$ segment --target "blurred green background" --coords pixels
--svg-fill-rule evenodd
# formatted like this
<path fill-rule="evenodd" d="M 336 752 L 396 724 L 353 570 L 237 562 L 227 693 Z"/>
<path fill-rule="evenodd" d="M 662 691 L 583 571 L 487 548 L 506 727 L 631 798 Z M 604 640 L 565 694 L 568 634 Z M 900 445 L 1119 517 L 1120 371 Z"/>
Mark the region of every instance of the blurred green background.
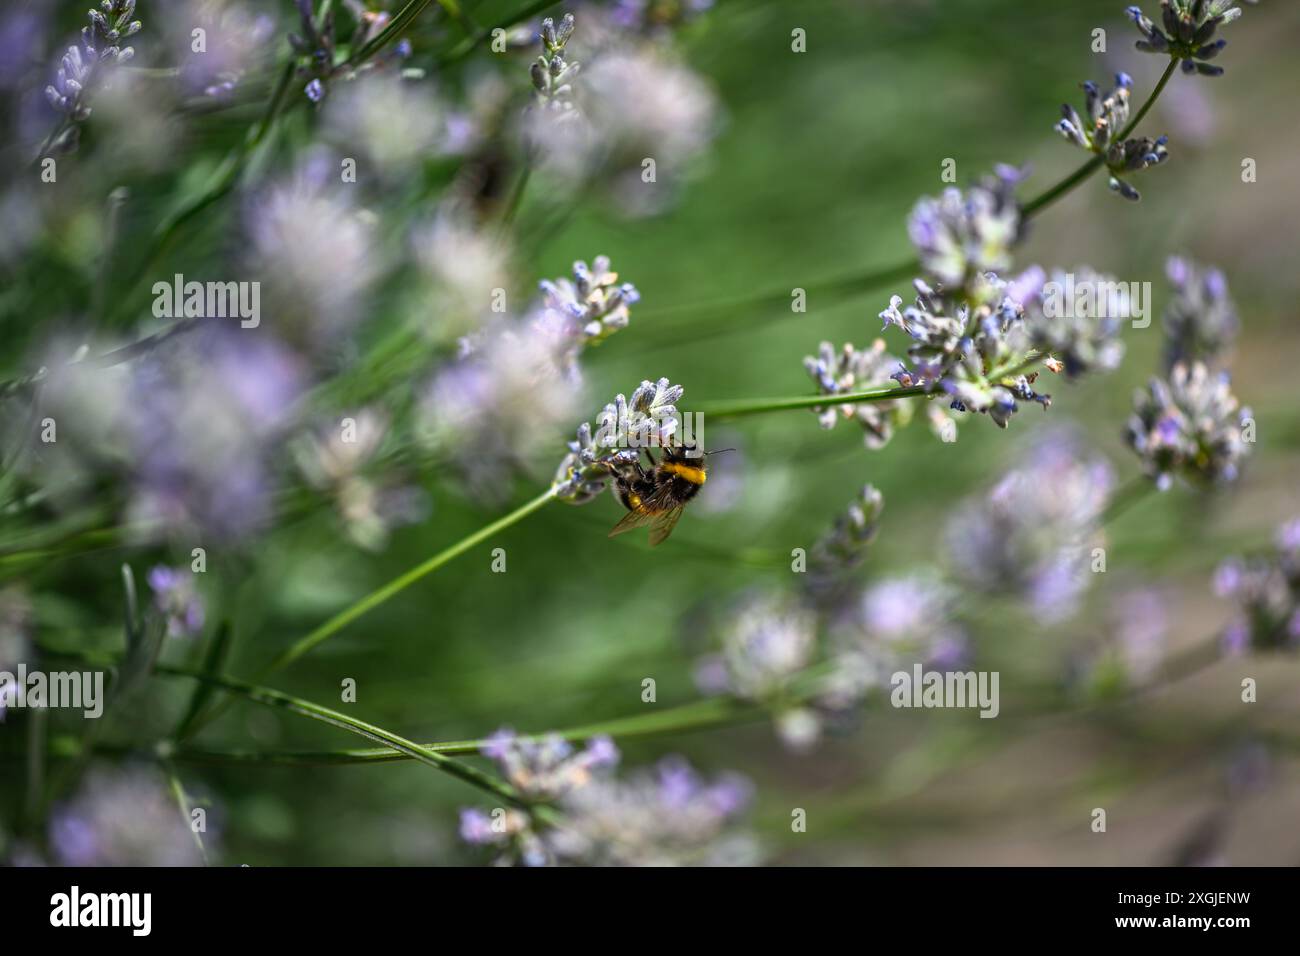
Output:
<path fill-rule="evenodd" d="M 785 752 L 767 724 L 619 742 L 628 766 L 683 752 L 702 770 L 738 769 L 758 785 L 752 820 L 772 862 L 791 864 L 1144 864 L 1174 862 L 1189 839 L 1213 838 L 1217 857 L 1235 864 L 1300 863 L 1300 781 L 1288 751 L 1300 743 L 1300 663 L 1282 658 L 1224 662 L 1133 703 L 1046 719 L 1017 716 L 1016 686 L 1006 674 L 1059 674 L 1073 641 L 1105 628 L 1105 612 L 1119 588 L 1159 583 L 1170 597 L 1171 650 L 1204 642 L 1229 615 L 1208 587 L 1214 565 L 1227 554 L 1265 544 L 1278 521 L 1300 512 L 1295 154 L 1300 145 L 1294 94 L 1300 7 L 1267 0 L 1230 27 L 1222 79 L 1177 76 L 1142 131 L 1170 133 L 1172 161 L 1140 177 L 1141 204 L 1121 202 L 1097 176 L 1035 220 L 1017 263 L 1093 267 L 1154 286 L 1156 317 L 1165 302 L 1164 258 L 1178 252 L 1224 268 L 1244 323 L 1233 366 L 1236 392 L 1258 417 L 1260 437 L 1240 483 L 1223 494 L 1153 494 L 1109 527 L 1109 567 L 1074 620 L 1049 626 L 1013 609 L 978 639 L 980 665 L 1004 669 L 1002 719 L 868 708 L 859 727 L 802 756 Z M 522 287 L 602 252 L 643 293 L 629 328 L 583 358 L 593 407 L 660 375 L 685 386 L 684 410 L 706 400 L 807 394 L 801 359 L 824 339 L 865 345 L 880 334 L 876 314 L 903 284 L 846 297 L 818 296 L 817 282 L 907 259 L 906 216 L 917 197 L 939 192 L 941 163 L 951 157 L 964 184 L 1001 162 L 1032 164 L 1028 197 L 1076 167 L 1081 157 L 1052 130 L 1061 103 L 1079 101 L 1078 82 L 1127 70 L 1144 97 L 1164 62 L 1136 51 L 1120 2 L 1009 0 L 773 3 L 723 0 L 679 38 L 684 58 L 715 87 L 726 117 L 716 143 L 674 207 L 653 219 L 621 219 L 595 196 L 551 231 L 542 187 L 532 182 L 518 219 L 546 238 L 520 244 L 514 270 Z M 1127 334 L 1123 368 L 1077 386 L 1052 382 L 1053 408 L 1025 407 L 1005 433 L 985 419 L 963 422 L 958 443 L 939 443 L 919 418 L 881 452 L 866 451 L 855 428 L 819 429 L 812 412 L 786 412 L 705 426 L 708 444 L 738 446 L 739 487 L 709 486 L 664 548 L 604 535 L 621 511 L 608 495 L 580 509 L 553 505 L 400 594 L 270 681 L 284 690 L 331 705 L 344 677 L 358 681 L 353 714 L 421 741 L 480 737 L 505 724 L 527 732 L 584 724 L 693 700 L 694 623 L 747 592 L 790 588 L 789 551 L 810 546 L 867 481 L 885 494 L 884 519 L 861 580 L 942 561 L 940 528 L 949 508 L 1022 459 L 1026 436 L 1044 421 L 1076 423 L 1125 481 L 1139 472 L 1120 439 L 1135 388 L 1157 369 L 1159 320 Z M 186 787 L 219 808 L 222 862 L 241 864 L 448 864 L 482 860 L 455 837 L 457 808 L 485 803 L 465 785 L 416 764 L 310 768 L 184 766 Z M 219 556 L 205 582 L 211 614 L 232 613 L 237 643 L 228 671 L 247 676 L 328 616 L 506 510 L 469 500 L 458 485 L 426 475 L 433 512 L 376 555 L 349 546 L 325 512 L 277 530 L 250 552 Z M 118 638 L 118 563 L 147 568 L 151 553 L 104 549 L 23 572 L 38 601 L 38 637 L 111 647 Z M 87 262 L 96 240 L 86 220 L 68 217 L 32 251 L 24 280 L 0 294 L 11 373 L 43 329 L 83 310 Z M 243 135 L 252 109 L 194 121 L 169 169 L 95 168 L 86 194 L 131 186 L 123 248 L 146 236 L 169 201 Z M 241 702 L 199 739 L 204 746 L 278 750 L 356 746 L 349 736 Z M 158 271 L 197 273 L 219 253 L 230 210 L 215 207 Z M 1224 779 L 1241 745 L 1268 740 L 1273 785 L 1247 799 L 1231 796 Z M 106 738 L 175 713 L 185 686 L 162 683 Z M 312 128 L 302 111 L 287 119 L 272 164 L 306 144 Z M 515 486 L 518 502 L 542 489 L 569 435 L 554 435 L 555 453 Z M 749 299 L 795 287 L 812 288 L 806 315 Z M 418 58 L 446 44 L 426 15 L 412 31 Z M 1243 715 L 1237 689 L 1242 675 L 1258 678 L 1262 699 Z M 380 338 L 388 320 L 382 295 L 362 334 Z M 465 4 L 484 23 L 517 3 Z M 1110 834 L 1091 834 L 1088 813 L 1107 806 Z M 692 306 L 734 300 L 740 304 L 693 320 Z M 808 833 L 789 832 L 793 807 L 808 810 Z M 491 572 L 491 548 L 506 548 L 508 573 Z M 1107 30 L 1108 53 L 1090 52 L 1091 30 Z M 1258 161 L 1258 183 L 1241 182 L 1242 158 Z M 807 53 L 790 52 L 792 28 L 807 30 Z M 658 703 L 641 703 L 644 678 L 656 679 Z M 191 660 L 199 650 L 171 645 L 168 658 Z M 85 4 L 62 4 L 70 31 Z"/>

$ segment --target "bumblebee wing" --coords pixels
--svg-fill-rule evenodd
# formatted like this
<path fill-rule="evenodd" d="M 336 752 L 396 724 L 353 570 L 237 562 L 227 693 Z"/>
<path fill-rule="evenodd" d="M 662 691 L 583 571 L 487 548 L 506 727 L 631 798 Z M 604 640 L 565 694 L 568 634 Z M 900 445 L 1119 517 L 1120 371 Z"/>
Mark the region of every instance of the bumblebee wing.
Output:
<path fill-rule="evenodd" d="M 644 511 L 628 511 L 610 531 L 608 536 L 613 537 L 646 525 L 655 524 L 661 515 Z"/>
<path fill-rule="evenodd" d="M 656 516 L 649 535 L 650 546 L 656 546 L 668 538 L 682 514 L 685 506 L 679 505 Z"/>

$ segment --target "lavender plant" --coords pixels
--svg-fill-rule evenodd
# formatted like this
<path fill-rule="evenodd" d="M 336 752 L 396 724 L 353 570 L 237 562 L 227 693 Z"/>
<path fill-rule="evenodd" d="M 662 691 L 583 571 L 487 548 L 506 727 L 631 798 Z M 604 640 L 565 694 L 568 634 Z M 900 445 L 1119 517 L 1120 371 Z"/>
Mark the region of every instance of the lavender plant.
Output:
<path fill-rule="evenodd" d="M 995 446 L 1009 461 L 992 485 L 898 436 L 921 411 L 946 446 L 969 414 L 1009 429 L 1024 404 L 1084 411 L 1110 429 L 1106 379 L 1139 344 L 1121 340 L 1136 305 L 1111 274 L 1016 263 L 1033 219 L 1103 168 L 1113 191 L 1137 201 L 1130 177 L 1168 160 L 1170 139 L 1138 130 L 1176 71 L 1218 76 L 1219 29 L 1242 15 L 1222 0 L 1163 0 L 1160 24 L 1130 7 L 1142 51 L 1166 55 L 1168 67 L 1139 107 L 1134 79 L 1120 72 L 1109 92 L 1085 82 L 1083 112 L 1066 105 L 1057 132 L 1089 155 L 1079 168 L 1027 198 L 1028 168 L 1012 166 L 915 202 L 905 226 L 912 259 L 831 282 L 847 300 L 912 279 L 908 296 L 892 294 L 867 347 L 844 342 L 810 313 L 804 385 L 786 357 L 789 395 L 695 402 L 770 341 L 751 333 L 744 348 L 709 353 L 704 323 L 666 326 L 703 353 L 664 358 L 671 377 L 641 379 L 652 320 L 640 308 L 670 283 L 622 215 L 654 216 L 690 193 L 692 175 L 717 138 L 720 98 L 681 39 L 713 4 L 639 0 L 533 20 L 550 5 L 523 4 L 498 27 L 450 2 L 377 10 L 372 3 L 296 0 L 297 25 L 266 70 L 233 54 L 209 70 L 170 65 L 139 79 L 193 87 L 175 106 L 195 140 L 257 114 L 227 152 L 167 177 L 168 195 L 127 198 L 129 241 L 75 204 L 121 171 L 98 141 L 41 216 L 54 256 L 11 294 L 29 308 L 35 286 L 77 289 L 59 332 L 32 338 L 2 387 L 0 665 L 64 662 L 113 671 L 106 737 L 19 715 L 16 691 L 0 690 L 5 729 L 22 720 L 29 778 L 15 837 L 0 844 L 5 860 L 98 865 L 206 863 L 226 842 L 189 831 L 191 760 L 241 765 L 414 761 L 477 792 L 458 817 L 466 858 L 506 865 L 744 865 L 770 858 L 745 819 L 764 788 L 666 756 L 629 772 L 616 769 L 631 740 L 769 718 L 781 743 L 807 761 L 887 701 L 898 670 L 1015 669 L 1024 637 L 1052 647 L 1065 669 L 1045 682 L 1048 713 L 1068 713 L 1080 687 L 1099 706 L 1133 699 L 1168 673 L 1168 615 L 1152 589 L 1115 590 L 1103 577 L 1108 525 L 1149 488 L 1223 489 L 1239 480 L 1256 422 L 1230 388 L 1225 358 L 1243 327 L 1222 270 L 1171 257 L 1160 370 L 1136 396 L 1125 436 L 1143 474 L 1129 484 L 1074 431 L 1052 429 L 1009 449 L 999 434 L 965 439 L 962 452 Z M 839 514 L 824 513 L 812 482 L 834 434 L 786 451 L 767 429 L 745 437 L 755 473 L 736 510 L 755 542 L 709 530 L 670 546 L 678 562 L 717 561 L 696 593 L 634 546 L 606 542 L 566 508 L 525 539 L 519 526 L 554 502 L 592 505 L 642 471 L 645 452 L 690 444 L 688 412 L 736 420 L 798 409 L 861 427 L 869 475 Z M 432 704 L 401 719 L 464 725 L 519 706 L 553 676 L 533 630 L 562 633 L 583 658 L 583 681 L 607 664 L 624 686 L 666 630 L 688 631 L 695 657 L 638 677 L 643 709 L 578 714 L 543 736 L 503 729 L 485 738 L 422 743 L 358 717 L 372 705 L 342 664 L 436 673 Z M 1290 648 L 1300 636 L 1300 523 L 1288 523 L 1270 552 L 1222 563 L 1215 587 L 1238 605 L 1221 641 L 1234 654 Z M 67 154 L 140 28 L 133 0 L 104 0 L 44 91 L 55 123 L 37 158 Z M 380 746 L 323 752 L 270 750 L 282 716 L 313 720 Z M 713 283 L 725 270 L 701 233 L 688 263 L 672 262 L 672 284 Z M 253 282 L 266 316 L 241 329 L 209 294 Z M 563 272 L 572 226 L 599 221 L 600 254 Z M 183 288 L 205 272 L 192 307 L 149 309 L 144 289 Z M 300 675 L 330 705 L 269 687 L 274 675 L 311 657 Z M 267 26 L 237 7 L 231 31 L 263 47 Z M 791 532 L 793 504 L 819 508 L 821 534 Z M 483 671 L 481 700 L 468 700 L 450 664 Z M 640 385 L 581 418 L 615 375 Z M 752 297 L 719 309 L 738 328 L 753 316 Z M 267 724 L 222 720 L 234 706 L 263 708 Z M 515 499 L 516 508 L 466 531 L 470 515 Z M 706 467 L 673 463 L 666 473 L 701 487 Z M 484 646 L 473 650 L 450 631 L 472 619 Z M 428 534 L 451 543 L 410 561 Z M 1114 601 L 1107 611 L 1067 632 L 1098 601 Z M 421 582 L 441 613 L 419 616 Z M 940 760 L 897 761 L 905 778 Z M 149 765 L 99 768 L 126 752 Z M 73 589 L 85 589 L 87 613 L 68 610 Z M 1053 400 L 1043 381 L 1058 374 L 1068 387 Z M 1121 291 L 1063 300 L 1072 287 Z"/>

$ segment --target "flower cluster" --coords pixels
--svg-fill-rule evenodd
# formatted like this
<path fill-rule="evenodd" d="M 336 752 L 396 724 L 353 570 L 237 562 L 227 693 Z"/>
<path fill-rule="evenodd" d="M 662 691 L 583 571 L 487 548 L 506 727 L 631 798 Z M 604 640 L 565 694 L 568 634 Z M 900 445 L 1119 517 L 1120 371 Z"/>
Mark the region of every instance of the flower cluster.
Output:
<path fill-rule="evenodd" d="M 1202 267 L 1182 257 L 1171 257 L 1167 263 L 1166 271 L 1174 293 L 1163 314 L 1166 371 L 1179 363 L 1201 362 L 1210 365 L 1220 358 L 1230 347 L 1239 329 L 1239 321 L 1235 305 L 1230 297 L 1225 277 L 1219 269 Z"/>
<path fill-rule="evenodd" d="M 65 866 L 196 866 L 202 862 L 193 834 L 182 819 L 164 780 L 154 771 L 136 767 L 112 771 L 92 768 L 78 796 L 54 809 L 49 823 L 49 844 L 56 863 Z M 210 844 L 213 836 L 211 827 L 203 839 Z"/>
<path fill-rule="evenodd" d="M 1013 595 L 1030 604 L 1042 616 L 1058 619 L 1070 615 L 1086 583 L 1093 549 L 1101 543 L 1100 520 L 1114 481 L 1110 467 L 1102 460 L 1082 458 L 1069 434 L 1051 432 L 1037 439 L 1026 458 L 1031 464 L 1008 471 L 987 494 L 975 497 L 957 509 L 947 524 L 945 539 L 954 577 L 976 592 Z"/>
<path fill-rule="evenodd" d="M 1140 457 L 1147 472 L 1162 490 L 1169 489 L 1176 474 L 1202 484 L 1236 480 L 1241 461 L 1248 452 L 1247 428 L 1251 423 L 1251 409 L 1241 407 L 1231 390 L 1227 371 L 1215 373 L 1200 362 L 1175 364 L 1166 378 L 1152 378 L 1147 387 L 1136 392 L 1134 412 L 1130 418 L 1126 437 L 1129 445 Z"/>
<path fill-rule="evenodd" d="M 889 685 L 890 676 L 901 667 L 920 662 L 942 668 L 959 666 L 967 657 L 967 636 L 952 618 L 958 591 L 929 569 L 883 578 L 864 591 L 846 615 L 831 627 L 829 655 L 830 670 L 819 684 L 814 703 L 824 722 L 833 719 L 843 722 L 864 699 Z"/>
<path fill-rule="evenodd" d="M 1219 26 L 1225 25 L 1242 16 L 1241 8 L 1232 6 L 1233 0 L 1161 0 L 1162 25 L 1158 26 L 1136 6 L 1129 6 L 1126 11 L 1144 37 L 1135 44 L 1139 50 L 1168 56 L 1181 61 L 1183 73 L 1198 73 L 1208 76 L 1223 75 L 1223 68 L 1208 62 L 1216 57 L 1226 45 L 1226 39 L 1213 39 Z"/>
<path fill-rule="evenodd" d="M 598 344 L 618 330 L 627 327 L 630 316 L 629 308 L 639 301 L 640 295 L 630 282 L 618 283 L 618 274 L 612 271 L 609 256 L 596 256 L 590 267 L 584 260 L 573 262 L 573 279 L 542 280 L 539 285 L 543 295 L 542 307 L 533 320 L 546 338 L 554 342 L 559 362 L 568 374 L 576 376 L 578 371 L 577 360 L 585 346 Z"/>
<path fill-rule="evenodd" d="M 680 421 L 676 403 L 685 391 L 681 385 L 670 385 L 668 378 L 661 378 L 657 382 L 643 381 L 629 399 L 620 393 L 613 402 L 606 405 L 597 417 L 598 426 L 594 434 L 589 423 L 583 423 L 578 429 L 576 439 L 568 443 L 569 451 L 558 467 L 553 483 L 555 496 L 560 500 L 575 504 L 584 504 L 603 491 L 618 464 L 637 458 L 642 447 L 664 447 L 674 443 Z"/>
<path fill-rule="evenodd" d="M 904 365 L 892 376 L 902 385 L 942 391 L 950 395 L 953 410 L 986 413 L 999 427 L 1006 427 L 1021 401 L 1034 401 L 1048 408 L 1051 398 L 1032 389 L 1033 379 L 1016 371 L 1013 361 L 1025 311 L 1022 302 L 1024 294 L 1015 283 L 1008 284 L 990 272 L 969 282 L 965 294 L 948 294 L 944 289 L 931 287 L 924 279 L 914 279 L 915 303 L 904 308 L 901 296 L 891 296 L 889 308 L 879 314 L 886 328 L 896 324 L 914 340 L 908 352 L 911 365 Z"/>
<path fill-rule="evenodd" d="M 97 82 L 100 66 L 126 62 L 134 57 L 134 49 L 130 46 L 121 46 L 122 41 L 138 32 L 142 27 L 141 21 L 131 19 L 135 9 L 135 0 L 101 0 L 100 9 L 88 11 L 89 24 L 82 29 L 80 45 L 71 45 L 64 55 L 54 84 L 46 87 L 46 96 L 51 105 L 71 121 L 83 121 L 92 111 L 85 101 L 93 82 Z"/>
<path fill-rule="evenodd" d="M 1300 645 L 1300 517 L 1284 523 L 1276 532 L 1274 553 L 1264 557 L 1231 559 L 1220 566 L 1215 575 L 1215 590 L 1221 596 L 1233 599 L 1238 604 L 1238 611 L 1224 633 L 1223 642 L 1226 651 L 1236 654 L 1254 651 L 1289 649 Z"/>
<path fill-rule="evenodd" d="M 885 342 L 877 338 L 870 348 L 860 350 L 847 342 L 839 351 L 829 342 L 822 341 L 817 355 L 804 357 L 804 367 L 823 395 L 844 395 L 889 385 L 893 379 L 892 370 L 897 367 L 897 359 L 887 353 Z M 897 425 L 904 424 L 910 416 L 910 404 L 902 398 L 893 400 L 838 404 L 813 409 L 824 429 L 832 428 L 840 419 L 855 420 L 863 429 L 866 448 L 879 449 L 889 441 Z"/>
<path fill-rule="evenodd" d="M 59 436 L 23 465 L 48 491 L 53 504 L 74 508 L 81 495 L 109 477 L 122 479 L 128 501 L 123 518 L 140 538 L 186 538 L 198 531 L 230 542 L 259 529 L 271 515 L 280 442 L 295 422 L 305 380 L 301 359 L 268 336 L 247 337 L 238 329 L 210 324 L 161 344 L 131 362 L 100 369 L 92 362 L 70 362 L 66 344 L 55 345 L 48 353 L 49 372 L 39 400 L 58 424 Z"/>
<path fill-rule="evenodd" d="M 167 636 L 176 637 L 195 636 L 202 631 L 205 619 L 205 605 L 196 587 L 195 574 L 184 568 L 176 568 L 160 565 L 148 571 L 147 580 L 154 594 L 155 609 L 165 618 Z"/>
<path fill-rule="evenodd" d="M 583 74 L 583 81 L 570 100 L 567 91 L 558 108 L 549 100 L 546 107 L 530 110 L 524 118 L 524 135 L 536 167 L 547 174 L 552 189 L 570 195 L 582 190 L 607 193 L 619 211 L 632 216 L 656 213 L 678 194 L 694 162 L 712 140 L 719 111 L 716 93 L 698 74 L 657 45 L 617 43 L 601 54 Z"/>
<path fill-rule="evenodd" d="M 919 255 L 923 270 L 938 283 L 954 289 L 981 278 L 988 271 L 998 272 L 1010 267 L 1012 247 L 1020 235 L 1021 225 L 1020 209 L 1014 198 L 1014 188 L 1023 177 L 1022 171 L 1001 164 L 992 175 L 964 192 L 950 187 L 938 198 L 925 197 L 915 206 L 908 223 L 909 236 Z"/>
<path fill-rule="evenodd" d="M 633 866 L 742 864 L 754 861 L 753 841 L 733 826 L 749 799 L 749 785 L 734 776 L 706 782 L 681 759 L 666 758 L 651 772 L 642 771 L 622 780 L 605 771 L 617 760 L 617 752 L 610 741 L 599 737 L 578 753 L 551 737 L 522 747 L 519 739 L 505 732 L 494 738 L 491 753 L 518 789 L 538 801 L 554 804 L 555 812 L 544 816 L 530 810 L 499 808 L 488 814 L 478 810 L 463 810 L 459 830 L 466 843 L 498 849 L 497 865 L 600 865 Z"/>
<path fill-rule="evenodd" d="M 577 750 L 566 740 L 554 734 L 537 739 L 520 737 L 507 727 L 488 738 L 482 754 L 495 761 L 508 782 L 520 797 L 530 802 L 553 802 L 592 782 L 594 776 L 615 766 L 620 755 L 612 740 L 603 736 L 592 738 L 583 749 Z M 530 812 L 512 808 L 499 808 L 490 815 L 477 808 L 466 808 L 461 813 L 460 832 L 462 839 L 473 845 L 494 847 L 503 852 L 496 862 L 506 864 L 518 862 L 532 867 L 555 863 L 555 853 Z"/>
<path fill-rule="evenodd" d="M 381 480 L 369 474 L 388 432 L 389 423 L 386 414 L 379 410 L 367 408 L 331 427 L 302 436 L 293 446 L 295 459 L 309 485 L 332 496 L 349 539 L 365 549 L 376 550 L 386 544 L 391 527 L 420 520 L 425 512 L 423 496 L 418 488 L 404 484 L 397 475 Z"/>
<path fill-rule="evenodd" d="M 754 839 L 735 825 L 750 800 L 751 788 L 744 779 L 728 774 L 711 781 L 703 778 L 681 758 L 665 758 L 651 770 L 643 770 L 623 779 L 602 779 L 571 792 L 563 802 L 564 822 L 552 835 L 552 843 L 561 859 L 588 865 L 638 866 L 732 866 L 756 863 L 758 854 Z"/>
<path fill-rule="evenodd" d="M 763 704 L 775 712 L 779 734 L 785 743 L 795 749 L 804 749 L 815 742 L 820 731 L 818 718 L 813 711 L 797 702 L 792 695 L 793 683 L 811 663 L 817 647 L 817 619 L 812 612 L 791 602 L 775 598 L 758 598 L 744 603 L 723 634 L 721 652 L 703 657 L 696 666 L 696 684 L 707 693 L 726 694 Z"/>
<path fill-rule="evenodd" d="M 844 514 L 837 519 L 831 529 L 820 537 L 810 551 L 805 585 L 810 595 L 819 606 L 833 606 L 849 587 L 853 571 L 863 562 L 867 547 L 876 536 L 884 504 L 882 494 L 874 486 L 866 484 Z"/>
<path fill-rule="evenodd" d="M 563 55 L 566 46 L 575 29 L 574 14 L 566 13 L 557 27 L 552 18 L 543 18 L 539 36 L 545 52 L 530 67 L 530 77 L 535 90 L 539 108 L 555 114 L 571 114 L 574 110 L 570 80 L 579 72 L 580 64 L 576 62 L 566 62 Z"/>
<path fill-rule="evenodd" d="M 1114 89 L 1104 96 L 1093 81 L 1084 82 L 1086 121 L 1068 104 L 1062 106 L 1063 118 L 1055 127 L 1068 141 L 1103 158 L 1110 173 L 1110 188 L 1125 198 L 1136 202 L 1141 195 L 1122 177 L 1162 163 L 1168 158 L 1167 137 L 1152 138 L 1146 137 L 1122 139 L 1128 125 L 1131 79 L 1127 74 L 1118 73 Z"/>
<path fill-rule="evenodd" d="M 1030 270 L 1037 273 L 1032 284 L 1041 288 L 1027 305 L 1024 320 L 1024 334 L 1030 347 L 1046 354 L 1048 367 L 1063 372 L 1067 379 L 1075 379 L 1091 372 L 1108 372 L 1118 368 L 1125 350 L 1119 336 L 1123 321 L 1131 316 L 1132 304 L 1125 284 L 1085 266 L 1070 272 L 1055 269 L 1046 283 L 1041 281 L 1041 270 Z"/>
<path fill-rule="evenodd" d="M 530 801 L 553 801 L 590 782 L 593 772 L 614 767 L 619 761 L 619 752 L 610 737 L 598 736 L 590 739 L 582 750 L 576 750 L 569 742 L 554 734 L 537 739 L 520 737 L 512 729 L 504 728 L 488 738 L 482 754 L 496 762 L 506 779 L 519 794 Z"/>

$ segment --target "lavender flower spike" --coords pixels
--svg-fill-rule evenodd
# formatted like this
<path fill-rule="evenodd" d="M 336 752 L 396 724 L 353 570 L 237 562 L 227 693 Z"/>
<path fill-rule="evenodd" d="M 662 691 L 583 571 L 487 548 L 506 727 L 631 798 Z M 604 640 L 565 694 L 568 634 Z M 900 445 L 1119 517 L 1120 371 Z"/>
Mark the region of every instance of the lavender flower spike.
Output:
<path fill-rule="evenodd" d="M 1110 188 L 1125 198 L 1136 202 L 1141 195 L 1121 177 L 1164 162 L 1167 158 L 1167 137 L 1152 139 L 1148 137 L 1132 138 L 1121 141 L 1118 137 L 1128 123 L 1131 79 L 1127 74 L 1118 73 L 1114 88 L 1104 97 L 1096 84 L 1090 81 L 1084 82 L 1086 116 L 1082 117 L 1068 104 L 1062 106 L 1063 117 L 1055 127 L 1067 140 L 1088 151 L 1103 158 L 1111 174 Z"/>
<path fill-rule="evenodd" d="M 1198 73 L 1208 76 L 1223 75 L 1223 68 L 1209 63 L 1226 47 L 1226 40 L 1213 38 L 1218 28 L 1242 16 L 1242 8 L 1231 6 L 1233 0 L 1161 0 L 1162 24 L 1157 26 L 1138 6 L 1130 6 L 1125 10 L 1144 38 L 1136 42 L 1138 50 L 1169 56 L 1182 62 L 1182 71 L 1187 74 Z"/>
<path fill-rule="evenodd" d="M 1231 390 L 1227 372 L 1214 374 L 1203 364 L 1197 362 L 1189 365 L 1179 363 L 1174 366 L 1167 379 L 1153 378 L 1146 389 L 1136 392 L 1134 413 L 1129 420 L 1127 440 L 1161 490 L 1169 489 L 1176 474 L 1198 483 L 1215 483 L 1236 480 L 1241 461 L 1248 451 L 1245 435 L 1251 413 L 1249 408 L 1242 408 Z"/>

